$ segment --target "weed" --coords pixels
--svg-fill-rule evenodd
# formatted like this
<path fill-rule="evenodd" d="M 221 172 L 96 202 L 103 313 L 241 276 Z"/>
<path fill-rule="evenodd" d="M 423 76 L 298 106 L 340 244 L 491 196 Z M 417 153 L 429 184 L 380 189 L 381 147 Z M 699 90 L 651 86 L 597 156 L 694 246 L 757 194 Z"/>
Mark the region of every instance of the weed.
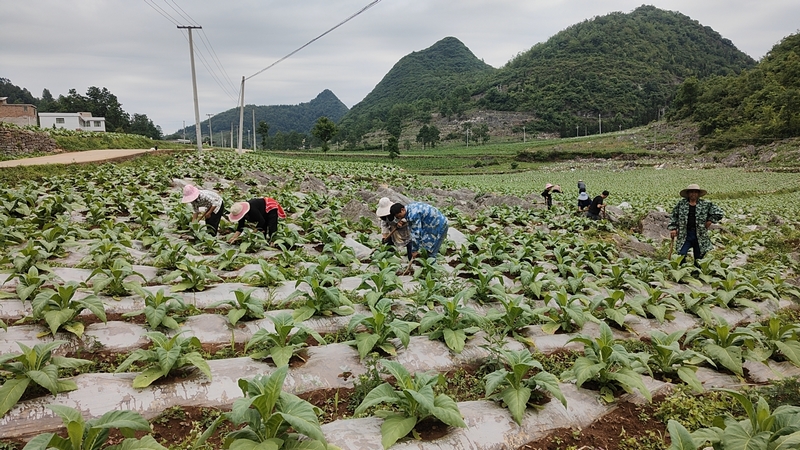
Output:
<path fill-rule="evenodd" d="M 730 414 L 739 419 L 745 417 L 745 413 L 741 406 L 728 393 L 717 391 L 709 391 L 696 395 L 692 393 L 690 387 L 679 385 L 659 406 L 655 413 L 656 418 L 667 424 L 670 419 L 679 420 L 690 432 L 705 427 L 710 427 L 716 416 L 723 416 Z"/>

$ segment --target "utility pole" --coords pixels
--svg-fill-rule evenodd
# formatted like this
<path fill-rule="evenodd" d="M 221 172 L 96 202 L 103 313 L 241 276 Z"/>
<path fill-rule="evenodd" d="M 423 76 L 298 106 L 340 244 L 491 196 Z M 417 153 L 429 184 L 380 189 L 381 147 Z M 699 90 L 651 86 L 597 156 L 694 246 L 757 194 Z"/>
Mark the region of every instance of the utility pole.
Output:
<path fill-rule="evenodd" d="M 188 33 L 190 50 L 190 56 L 192 80 L 193 90 L 194 106 L 196 129 L 197 148 L 199 152 L 202 151 L 202 140 L 200 124 L 200 120 L 198 100 L 196 80 L 196 76 L 192 35 L 192 29 L 200 29 L 203 27 L 197 26 L 176 26 L 180 29 L 187 29 Z"/>
<path fill-rule="evenodd" d="M 211 124 L 211 118 L 212 114 L 206 114 L 208 118 L 208 123 L 210 139 L 210 146 L 213 147 L 213 130 Z"/>
<path fill-rule="evenodd" d="M 255 116 L 255 106 L 252 112 L 253 134 L 253 149 L 255 152 L 257 145 L 256 146 L 255 134 L 256 127 Z"/>
<path fill-rule="evenodd" d="M 525 126 L 523 126 L 523 141 L 525 144 L 526 140 L 526 137 Z"/>
<path fill-rule="evenodd" d="M 576 124 L 576 137 L 580 136 L 579 135 L 579 124 Z"/>
<path fill-rule="evenodd" d="M 233 142 L 234 126 L 232 122 L 231 123 L 230 140 L 230 148 L 233 148 Z"/>
<path fill-rule="evenodd" d="M 183 139 L 185 142 L 186 138 L 185 121 L 184 119 L 183 124 Z"/>
<path fill-rule="evenodd" d="M 240 91 L 240 107 L 238 136 L 237 151 L 238 155 L 243 153 L 242 144 L 243 120 L 244 100 L 244 94 L 245 78 L 243 75 L 242 79 Z"/>
<path fill-rule="evenodd" d="M 599 134 L 602 134 L 602 125 L 601 116 L 598 112 L 598 118 L 599 130 Z"/>

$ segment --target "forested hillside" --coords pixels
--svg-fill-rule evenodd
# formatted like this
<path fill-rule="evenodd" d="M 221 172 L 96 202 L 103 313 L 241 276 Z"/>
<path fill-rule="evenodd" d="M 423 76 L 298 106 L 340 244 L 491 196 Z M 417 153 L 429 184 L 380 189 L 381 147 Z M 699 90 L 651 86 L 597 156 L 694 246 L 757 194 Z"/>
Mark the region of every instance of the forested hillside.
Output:
<path fill-rule="evenodd" d="M 326 89 L 315 98 L 309 102 L 296 105 L 273 105 L 267 106 L 245 105 L 243 121 L 245 130 L 252 130 L 254 108 L 256 127 L 261 122 L 266 122 L 269 127 L 269 135 L 294 133 L 307 136 L 319 117 L 327 117 L 337 123 L 348 111 L 347 106 L 339 100 L 334 93 Z M 211 127 L 215 135 L 215 142 L 219 142 L 216 136 L 220 134 L 228 135 L 231 131 L 231 126 L 238 127 L 239 123 L 239 108 L 233 108 L 210 117 Z M 195 126 L 186 126 L 186 136 L 195 136 Z M 208 130 L 208 120 L 201 122 L 201 130 L 206 137 Z M 182 135 L 184 130 L 180 130 L 174 135 Z"/>
<path fill-rule="evenodd" d="M 686 80 L 679 88 L 669 117 L 675 119 L 689 119 L 699 124 L 700 144 L 710 150 L 722 149 L 751 144 L 769 143 L 776 139 L 800 136 L 800 33 L 785 38 L 768 53 L 756 67 L 741 74 L 723 77 L 714 77 L 704 80 L 693 77 Z"/>
<path fill-rule="evenodd" d="M 453 37 L 446 37 L 425 50 L 414 52 L 400 59 L 371 92 L 346 115 L 341 123 L 343 137 L 353 143 L 358 142 L 363 134 L 376 128 L 393 127 L 401 126 L 401 122 L 413 118 L 418 118 L 424 121 L 433 112 L 438 112 L 448 108 L 452 112 L 464 112 L 462 108 L 469 100 L 470 86 L 484 76 L 492 73 L 496 70 L 479 59 L 460 41 Z"/>
<path fill-rule="evenodd" d="M 630 13 L 614 13 L 584 21 L 568 28 L 517 56 L 500 69 L 460 73 L 456 72 L 445 79 L 440 92 L 423 88 L 390 90 L 389 83 L 395 86 L 414 86 L 414 80 L 423 80 L 432 73 L 438 61 L 433 58 L 421 58 L 415 53 L 406 57 L 418 64 L 396 66 L 364 101 L 354 106 L 342 123 L 343 133 L 360 134 L 388 124 L 374 120 L 389 118 L 393 108 L 406 122 L 438 113 L 443 116 L 458 116 L 466 111 L 489 110 L 531 112 L 537 118 L 527 123 L 528 130 L 575 136 L 577 126 L 582 133 L 597 133 L 600 118 L 605 129 L 627 128 L 647 123 L 659 117 L 668 106 L 679 84 L 688 77 L 705 78 L 709 76 L 734 74 L 755 66 L 755 61 L 713 30 L 680 13 L 661 10 L 652 6 L 642 6 Z M 465 46 L 460 57 L 467 61 L 472 54 Z M 398 94 L 389 98 L 387 92 Z M 388 105 L 387 96 L 394 104 Z"/>

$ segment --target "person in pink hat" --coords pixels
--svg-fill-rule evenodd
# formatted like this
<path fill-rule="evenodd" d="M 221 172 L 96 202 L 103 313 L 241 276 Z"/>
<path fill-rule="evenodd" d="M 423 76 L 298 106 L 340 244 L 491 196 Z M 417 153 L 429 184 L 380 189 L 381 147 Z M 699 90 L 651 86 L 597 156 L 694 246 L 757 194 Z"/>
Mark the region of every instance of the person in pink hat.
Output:
<path fill-rule="evenodd" d="M 183 194 L 182 203 L 189 203 L 192 207 L 194 211 L 192 221 L 204 220 L 207 226 L 209 233 L 216 236 L 221 218 L 224 212 L 224 205 L 223 200 L 220 195 L 213 191 L 209 190 L 200 189 L 193 185 L 187 184 L 183 190 Z"/>
<path fill-rule="evenodd" d="M 246 222 L 255 222 L 257 230 L 263 232 L 265 237 L 269 241 L 277 229 L 278 218 L 284 219 L 286 215 L 280 204 L 275 199 L 268 197 L 261 197 L 248 200 L 245 202 L 237 202 L 232 205 L 228 219 L 234 223 L 238 223 L 237 229 L 228 242 L 232 244 L 240 235 L 244 230 Z"/>

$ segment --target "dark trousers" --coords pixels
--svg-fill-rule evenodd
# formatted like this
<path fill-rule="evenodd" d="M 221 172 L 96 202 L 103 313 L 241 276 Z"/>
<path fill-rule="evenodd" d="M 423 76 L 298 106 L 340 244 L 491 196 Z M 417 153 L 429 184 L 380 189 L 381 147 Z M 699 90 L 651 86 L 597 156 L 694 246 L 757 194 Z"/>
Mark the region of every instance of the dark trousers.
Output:
<path fill-rule="evenodd" d="M 696 230 L 688 230 L 686 239 L 683 245 L 679 251 L 680 255 L 685 257 L 691 247 L 695 261 L 703 258 L 703 254 L 700 248 L 699 241 L 697 235 Z"/>
<path fill-rule="evenodd" d="M 277 231 L 278 217 L 278 209 L 273 209 L 266 213 L 265 218 L 265 223 L 267 228 L 268 229 L 264 230 L 259 227 L 259 231 L 265 232 L 264 233 L 265 238 L 269 241 L 272 235 Z"/>
<path fill-rule="evenodd" d="M 224 201 L 220 206 L 219 210 L 206 219 L 205 221 L 208 231 L 212 236 L 216 236 L 218 231 L 219 225 L 222 217 L 224 213 Z"/>

